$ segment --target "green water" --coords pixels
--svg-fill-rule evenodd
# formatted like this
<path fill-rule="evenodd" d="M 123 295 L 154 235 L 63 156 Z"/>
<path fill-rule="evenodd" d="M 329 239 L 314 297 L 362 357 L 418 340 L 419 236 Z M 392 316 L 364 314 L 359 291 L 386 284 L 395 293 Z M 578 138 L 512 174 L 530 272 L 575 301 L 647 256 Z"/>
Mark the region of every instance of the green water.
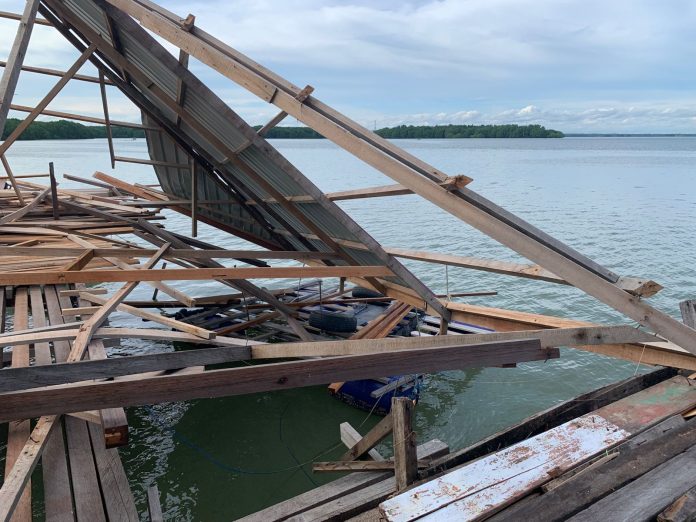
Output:
<path fill-rule="evenodd" d="M 696 274 L 693 268 L 696 239 L 696 138 L 568 138 L 560 140 L 438 140 L 398 141 L 399 145 L 452 175 L 463 173 L 475 178 L 470 187 L 621 274 L 651 277 L 666 287 L 650 302 L 678 318 L 678 301 L 696 297 Z M 338 425 L 346 420 L 364 432 L 379 420 L 330 398 L 322 386 L 288 391 L 129 409 L 132 444 L 120 451 L 141 510 L 145 511 L 145 489 L 154 482 L 159 488 L 167 518 L 177 520 L 228 521 L 299 493 L 336 476 L 312 474 L 310 461 L 335 459 L 341 452 Z M 420 441 L 438 437 L 455 450 L 559 401 L 641 371 L 636 364 L 564 348 L 561 360 L 520 365 L 517 369 L 482 369 L 446 372 L 427 377 L 415 421 Z M 382 244 L 489 258 L 520 260 L 516 255 L 414 195 L 341 203 Z M 443 266 L 406 262 L 435 292 L 497 290 L 497 297 L 470 298 L 467 302 L 601 322 L 631 322 L 573 288 L 453 268 L 446 274 Z M 275 146 L 326 192 L 386 184 L 391 182 L 327 142 L 314 140 L 274 141 Z M 16 173 L 45 170 L 48 160 L 55 161 L 58 172 L 89 176 L 97 169 L 109 172 L 106 144 L 101 140 L 73 142 L 18 142 L 9 157 Z M 230 248 L 245 248 L 245 242 L 203 225 L 200 238 Z M 149 168 L 130 165 L 119 167 L 117 175 L 132 182 L 154 183 L 154 175 Z M 198 296 L 228 290 L 208 282 L 179 283 L 176 287 Z M 164 344 L 130 341 L 115 349 L 113 353 L 174 349 Z M 118 155 L 145 157 L 144 141 L 116 141 Z M 168 227 L 184 233 L 191 226 L 186 218 L 168 213 Z M 143 325 L 123 314 L 112 315 L 113 325 Z M 133 297 L 149 298 L 152 290 L 142 286 Z M 284 287 L 293 280 L 275 283 Z"/>

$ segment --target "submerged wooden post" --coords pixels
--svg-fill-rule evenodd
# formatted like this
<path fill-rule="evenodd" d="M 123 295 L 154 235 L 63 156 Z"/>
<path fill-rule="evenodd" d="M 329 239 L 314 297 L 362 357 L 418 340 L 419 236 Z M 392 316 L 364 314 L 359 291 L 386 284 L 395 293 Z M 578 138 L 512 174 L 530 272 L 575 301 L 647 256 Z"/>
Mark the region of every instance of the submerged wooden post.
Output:
<path fill-rule="evenodd" d="M 394 456 L 395 474 L 397 491 L 403 490 L 418 479 L 418 472 L 416 448 L 416 436 L 412 429 L 412 421 L 414 404 L 412 400 L 406 397 L 393 397 L 391 405 L 391 413 L 393 420 L 393 436 Z"/>
<path fill-rule="evenodd" d="M 55 177 L 54 168 L 53 162 L 49 162 L 49 171 L 51 194 L 51 198 L 53 217 L 54 220 L 59 220 L 60 218 L 58 204 L 57 185 Z"/>

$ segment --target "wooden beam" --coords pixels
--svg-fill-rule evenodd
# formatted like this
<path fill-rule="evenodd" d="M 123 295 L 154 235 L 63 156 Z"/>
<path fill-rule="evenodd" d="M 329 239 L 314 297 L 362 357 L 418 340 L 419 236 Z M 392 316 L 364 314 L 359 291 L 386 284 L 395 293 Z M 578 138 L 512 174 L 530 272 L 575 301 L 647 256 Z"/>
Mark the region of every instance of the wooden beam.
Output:
<path fill-rule="evenodd" d="M 383 461 L 340 461 L 318 462 L 313 463 L 313 472 L 360 472 L 383 471 L 394 471 L 396 467 L 395 460 L 385 460 Z M 415 461 L 416 466 L 416 472 L 418 467 L 425 468 L 430 464 L 426 461 Z"/>
<path fill-rule="evenodd" d="M 30 0 L 26 2 L 24 11 L 21 17 L 13 45 L 8 56 L 7 65 L 0 80 L 0 137 L 4 132 L 6 121 L 19 77 L 32 32 L 39 3 L 39 0 Z M 0 155 L 4 154 L 3 150 Z"/>
<path fill-rule="evenodd" d="M 58 198 L 57 183 L 56 181 L 53 162 L 49 162 L 49 167 L 50 189 L 51 194 L 52 214 L 54 220 L 56 221 L 60 219 L 59 203 Z"/>
<path fill-rule="evenodd" d="M 19 201 L 20 205 L 24 205 L 25 203 L 21 192 L 17 184 L 12 170 L 4 154 L 0 155 L 0 160 L 2 163 L 7 175 L 8 180 L 9 179 L 13 189 Z"/>
<path fill-rule="evenodd" d="M 389 276 L 393 274 L 387 267 L 379 266 L 304 266 L 302 267 L 281 267 L 201 268 L 169 269 L 149 271 L 146 276 L 148 280 L 156 281 L 171 280 L 249 279 L 262 278 L 290 278 L 360 276 Z M 107 270 L 72 272 L 49 271 L 0 274 L 0 285 L 64 284 L 73 283 L 117 282 L 137 282 L 143 280 L 143 272 L 139 269 Z"/>
<path fill-rule="evenodd" d="M 40 67 L 22 65 L 21 70 L 27 72 L 60 77 L 65 76 L 65 71 Z M 100 84 L 100 78 L 93 76 L 79 74 L 75 74 L 72 79 L 74 80 Z M 7 62 L 0 60 L 0 67 L 6 67 Z M 109 80 L 105 80 L 105 85 L 113 85 L 113 83 Z"/>
<path fill-rule="evenodd" d="M 397 248 L 386 248 L 387 252 L 398 257 L 433 263 L 467 268 L 501 274 L 568 285 L 566 281 L 538 265 L 529 265 L 495 260 L 483 259 L 446 254 Z M 657 283 L 646 278 L 620 277 L 616 284 L 630 294 L 643 297 L 651 297 L 660 291 L 663 287 Z"/>
<path fill-rule="evenodd" d="M 50 187 L 45 189 L 40 193 L 36 195 L 32 201 L 21 208 L 15 211 L 0 218 L 0 225 L 4 225 L 15 221 L 22 218 L 22 217 L 36 208 L 46 197 L 51 190 Z"/>
<path fill-rule="evenodd" d="M 15 141 L 57 95 L 73 76 L 90 57 L 96 48 L 94 44 L 86 49 L 66 73 L 37 105 L 27 117 L 23 120 L 20 123 L 0 146 L 0 156 L 4 154 Z M 5 111 L 9 110 L 9 103 L 6 101 L 1 110 Z M 38 5 L 38 1 L 32 0 L 28 3 Z M 4 129 L 4 120 L 2 126 Z M 33 8 L 35 13 L 36 7 Z M 0 95 L 2 90 L 0 87 Z"/>
<path fill-rule="evenodd" d="M 594 297 L 696 355 L 696 337 L 691 329 L 664 313 L 635 298 L 614 284 L 618 276 L 467 188 L 451 193 L 438 186 L 436 182 L 446 177 L 437 171 L 425 170 L 404 152 L 340 114 L 321 104 L 311 97 L 303 103 L 297 101 L 292 87 L 285 85 L 276 77 L 271 78 L 238 52 L 201 39 L 200 32 L 187 33 L 166 17 L 131 0 L 107 0 L 112 4 L 138 21 L 144 27 L 156 33 L 263 99 L 269 101 L 372 166 L 452 214 Z"/>
<path fill-rule="evenodd" d="M 99 118 L 45 109 L 40 112 L 41 115 L 55 117 L 65 119 L 97 124 L 106 125 L 106 120 Z M 147 126 L 133 122 L 110 120 L 111 126 L 148 130 L 148 131 L 161 132 L 161 129 L 157 127 Z M 35 108 L 21 105 L 11 104 L 11 110 L 22 112 L 32 112 Z"/>
<path fill-rule="evenodd" d="M 21 14 L 4 11 L 0 11 L 0 18 L 15 20 L 21 21 L 23 17 Z M 46 20 L 42 18 L 36 17 L 34 20 L 34 24 L 38 25 L 42 25 L 52 27 L 52 24 Z"/>
<path fill-rule="evenodd" d="M 251 359 L 251 346 L 224 346 L 216 348 L 203 348 L 174 352 L 170 352 L 103 359 L 89 359 L 76 362 L 2 370 L 3 379 L 0 383 L 0 392 L 16 391 L 78 382 L 95 379 L 112 379 L 116 377 L 153 372 L 158 372 L 193 367 L 227 363 Z"/>
<path fill-rule="evenodd" d="M 267 123 L 256 132 L 260 136 L 265 136 L 269 131 L 280 123 L 288 115 L 285 111 L 281 111 L 275 116 Z M 313 86 L 308 85 L 304 87 L 296 97 L 297 101 L 304 102 L 307 98 L 314 90 Z"/>
<path fill-rule="evenodd" d="M 101 309 L 92 316 L 80 326 L 78 333 L 74 341 L 69 355 L 67 361 L 72 362 L 81 360 L 94 333 L 101 324 L 105 322 L 110 314 L 119 304 L 126 297 L 134 290 L 139 281 L 137 279 L 124 285 L 102 305 Z M 158 262 L 169 246 L 167 243 L 143 265 L 140 270 L 148 270 Z"/>
<path fill-rule="evenodd" d="M 696 300 L 686 300 L 681 302 L 680 303 L 680 309 L 684 323 L 691 328 L 696 330 Z"/>
<path fill-rule="evenodd" d="M 161 166 L 171 168 L 176 168 L 184 170 L 189 170 L 189 165 L 185 164 L 172 163 L 164 161 L 153 160 L 149 159 L 137 158 L 119 156 L 115 156 L 114 159 L 117 162 L 123 162 L 127 163 L 148 165 L 157 166 Z"/>
<path fill-rule="evenodd" d="M 532 360 L 544 360 L 558 356 L 558 349 L 542 349 L 538 340 L 471 345 L 465 350 L 455 347 L 390 352 L 312 360 L 305 360 L 208 371 L 193 375 L 170 375 L 131 380 L 96 382 L 2 394 L 1 423 L 20 417 L 29 417 L 60 412 L 66 413 L 119 406 L 123 407 L 191 399 L 219 397 L 293 388 L 327 383 L 333 380 L 348 380 L 378 377 L 382 375 L 417 372 L 430 373 L 447 369 L 493 366 Z"/>
<path fill-rule="evenodd" d="M 189 167 L 191 179 L 191 237 L 197 237 L 198 223 L 198 167 L 194 158 L 190 158 Z"/>
<path fill-rule="evenodd" d="M 356 445 L 363 437 L 360 433 L 347 422 L 340 423 L 340 436 L 342 441 L 349 449 Z M 383 456 L 375 449 L 373 448 L 368 451 L 368 457 L 375 461 L 385 460 Z"/>
<path fill-rule="evenodd" d="M 393 431 L 393 423 L 391 413 L 383 418 L 363 437 L 338 459 L 342 461 L 349 461 L 356 460 L 365 454 Z"/>

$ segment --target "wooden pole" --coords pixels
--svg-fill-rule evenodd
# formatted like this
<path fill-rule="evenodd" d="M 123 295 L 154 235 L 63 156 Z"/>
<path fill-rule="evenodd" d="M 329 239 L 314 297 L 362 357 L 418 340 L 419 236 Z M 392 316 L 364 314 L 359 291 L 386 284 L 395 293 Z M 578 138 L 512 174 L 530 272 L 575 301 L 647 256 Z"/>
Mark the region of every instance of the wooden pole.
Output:
<path fill-rule="evenodd" d="M 50 179 L 51 199 L 53 219 L 58 221 L 60 218 L 60 214 L 58 202 L 57 185 L 55 175 L 53 162 L 49 162 L 49 175 Z"/>
<path fill-rule="evenodd" d="M 105 80 L 103 72 L 99 71 L 99 78 L 100 90 L 103 108 L 106 131 L 109 151 L 112 169 L 115 169 L 115 156 L 111 125 L 110 121 L 106 91 L 105 84 Z"/>
<path fill-rule="evenodd" d="M 16 183 L 14 175 L 8 162 L 4 154 L 0 155 L 0 159 L 6 172 L 12 186 L 16 194 L 20 204 L 23 205 L 25 204 L 23 197 Z"/>
<path fill-rule="evenodd" d="M 406 397 L 392 397 L 391 414 L 393 421 L 393 437 L 395 474 L 397 491 L 402 491 L 418 479 L 418 465 L 416 451 L 416 435 L 412 428 L 413 414 L 414 405 L 412 400 Z"/>

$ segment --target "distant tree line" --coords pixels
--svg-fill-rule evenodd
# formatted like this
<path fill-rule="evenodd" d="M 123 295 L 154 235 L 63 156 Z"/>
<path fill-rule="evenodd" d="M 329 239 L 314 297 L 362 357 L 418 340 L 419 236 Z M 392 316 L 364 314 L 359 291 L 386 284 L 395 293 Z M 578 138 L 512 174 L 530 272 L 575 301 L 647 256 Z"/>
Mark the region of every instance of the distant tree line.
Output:
<path fill-rule="evenodd" d="M 61 140 L 78 139 L 107 138 L 106 126 L 90 125 L 84 125 L 76 122 L 63 120 L 57 121 L 34 121 L 29 126 L 22 134 L 19 139 L 22 140 L 46 140 L 57 139 Z M 111 126 L 113 138 L 140 138 L 145 136 L 144 131 L 139 129 Z M 12 133 L 22 120 L 15 118 L 9 118 L 6 123 L 2 138 L 4 140 Z"/>
<path fill-rule="evenodd" d="M 380 136 L 391 139 L 503 138 L 560 138 L 565 136 L 562 132 L 548 129 L 540 125 L 467 125 L 403 126 L 379 129 L 375 131 Z M 60 120 L 48 122 L 35 121 L 21 134 L 20 140 L 83 139 L 106 138 L 106 127 L 97 125 L 84 125 L 73 121 Z M 309 127 L 275 127 L 265 135 L 270 139 L 322 139 L 321 135 Z M 112 134 L 114 138 L 144 138 L 144 130 L 112 126 Z M 2 139 L 6 139 L 22 120 L 10 117 L 6 124 Z M 260 126 L 253 127 L 258 130 Z"/>
<path fill-rule="evenodd" d="M 455 125 L 421 126 L 405 125 L 389 128 L 384 128 L 374 131 L 380 136 L 391 139 L 425 139 L 490 138 L 561 138 L 565 135 L 559 131 L 547 129 L 540 125 L 511 125 Z M 275 127 L 268 132 L 266 137 L 270 139 L 318 139 L 323 138 L 320 134 L 307 127 Z M 261 127 L 257 125 L 257 130 Z"/>

